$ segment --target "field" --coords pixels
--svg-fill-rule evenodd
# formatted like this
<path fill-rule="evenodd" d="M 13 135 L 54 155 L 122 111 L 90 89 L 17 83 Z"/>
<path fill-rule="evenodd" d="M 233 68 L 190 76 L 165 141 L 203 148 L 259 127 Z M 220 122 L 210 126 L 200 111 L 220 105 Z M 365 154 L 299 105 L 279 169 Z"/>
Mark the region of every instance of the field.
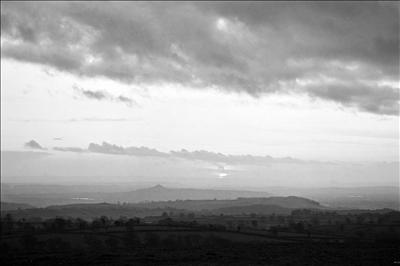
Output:
<path fill-rule="evenodd" d="M 77 229 L 64 230 L 56 232 L 39 231 L 30 233 L 24 232 L 16 232 L 2 236 L 2 246 L 1 265 L 8 265 L 150 265 L 222 265 L 320 265 L 321 261 L 326 265 L 344 265 L 359 265 L 360 260 L 365 265 L 389 265 L 395 261 L 399 253 L 399 246 L 395 243 L 370 243 L 366 241 L 359 241 L 331 238 L 321 235 L 308 237 L 304 234 L 294 233 L 280 233 L 279 237 L 267 232 L 236 231 L 200 228 L 184 226 L 138 224 L 128 229 L 122 226 L 111 226 L 107 228 L 81 230 Z"/>
<path fill-rule="evenodd" d="M 136 214 L 130 206 L 119 206 L 108 204 L 94 205 L 73 205 L 56 207 L 60 216 L 49 218 L 49 212 L 44 216 L 39 216 L 49 209 L 33 209 L 2 212 L 1 223 L 1 265 L 198 265 L 390 265 L 400 260 L 400 213 L 389 209 L 375 210 L 347 210 L 293 209 L 290 214 L 241 213 L 233 215 L 224 213 L 213 214 L 208 211 L 191 212 L 168 208 L 150 210 L 158 214 L 142 217 L 138 215 L 148 211 L 142 208 Z M 91 213 L 91 219 L 84 219 L 70 214 Z M 105 214 L 111 215 L 93 216 L 99 208 Z M 127 212 L 131 216 L 124 216 Z"/>

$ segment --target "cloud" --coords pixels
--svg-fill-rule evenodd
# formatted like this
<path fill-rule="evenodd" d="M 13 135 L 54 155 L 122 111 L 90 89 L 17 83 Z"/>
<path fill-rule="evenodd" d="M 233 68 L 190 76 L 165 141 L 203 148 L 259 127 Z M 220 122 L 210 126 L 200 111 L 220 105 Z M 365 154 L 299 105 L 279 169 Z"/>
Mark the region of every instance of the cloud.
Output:
<path fill-rule="evenodd" d="M 77 147 L 53 147 L 53 150 L 67 152 L 77 152 L 75 153 L 87 152 L 87 150 Z"/>
<path fill-rule="evenodd" d="M 97 117 L 89 117 L 85 118 L 80 118 L 60 119 L 55 120 L 47 119 L 15 119 L 11 121 L 18 122 L 56 122 L 54 123 L 63 122 L 110 122 L 114 122 L 135 121 L 139 121 L 139 119 L 127 118 L 109 118 L 103 117 L 105 118 Z M 53 140 L 63 140 L 63 138 L 53 138 Z"/>
<path fill-rule="evenodd" d="M 247 1 L 243 2 L 103 2 L 99 3 L 79 2 L 52 3 L 48 2 L 1 2 L 2 57 L 47 65 L 76 75 L 92 77 L 100 76 L 127 83 L 150 84 L 173 83 L 195 88 L 213 87 L 225 91 L 245 92 L 257 97 L 274 92 L 307 94 L 322 100 L 328 100 L 366 112 L 389 115 L 398 115 L 399 101 L 398 91 L 399 55 L 399 7 L 397 3 L 383 2 L 358 3 L 354 2 L 328 3 L 306 2 L 292 3 Z M 87 97 L 100 100 L 110 100 L 102 91 L 85 91 Z M 111 100 L 131 104 L 130 99 L 124 96 L 116 96 Z M 381 82 L 394 84 L 386 87 L 378 86 Z"/>
<path fill-rule="evenodd" d="M 107 98 L 104 92 L 100 91 L 93 91 L 85 90 L 81 90 L 82 94 L 88 98 L 99 100 L 105 99 Z"/>
<path fill-rule="evenodd" d="M 399 98 L 399 90 L 386 86 L 378 87 L 374 87 L 357 84 L 348 84 L 343 85 L 330 84 L 323 86 L 308 86 L 307 91 L 313 96 L 339 102 L 346 106 L 354 106 L 361 110 L 379 114 L 398 115 L 399 111 L 399 106 L 397 102 L 390 100 Z"/>
<path fill-rule="evenodd" d="M 91 118 L 74 119 L 68 121 L 78 121 L 95 122 L 117 122 L 132 121 L 136 121 L 135 119 L 121 118 L 101 118 L 89 117 Z"/>
<path fill-rule="evenodd" d="M 101 100 L 107 100 L 111 97 L 104 91 L 98 90 L 94 91 L 90 90 L 86 90 L 77 86 L 78 85 L 73 85 L 73 89 L 83 96 L 90 99 Z"/>
<path fill-rule="evenodd" d="M 88 147 L 88 151 L 96 153 L 115 154 L 129 155 L 142 156 L 152 156 L 163 157 L 168 156 L 168 154 L 161 152 L 157 151 L 156 149 L 152 149 L 145 147 L 128 147 L 126 148 L 105 142 L 104 141 L 101 145 L 93 143 L 90 143 Z"/>
<path fill-rule="evenodd" d="M 243 155 L 226 155 L 221 153 L 217 153 L 203 150 L 190 152 L 184 149 L 178 151 L 172 151 L 169 153 L 173 156 L 183 158 L 190 160 L 199 160 L 203 161 L 219 163 L 236 164 L 268 164 L 272 162 L 287 162 L 285 163 L 294 162 L 299 163 L 303 161 L 297 160 L 289 157 L 285 158 L 274 158 L 270 156 L 265 156 Z"/>
<path fill-rule="evenodd" d="M 132 106 L 134 104 L 136 103 L 131 99 L 131 98 L 120 95 L 121 96 L 116 97 L 115 100 L 119 102 L 121 102 L 127 104 L 128 106 Z"/>
<path fill-rule="evenodd" d="M 30 140 L 30 141 L 24 144 L 24 147 L 34 149 L 43 150 L 47 150 L 39 144 L 39 143 L 34 140 Z"/>
<path fill-rule="evenodd" d="M 135 101 L 132 99 L 128 97 L 120 95 L 119 96 L 115 96 L 111 95 L 104 91 L 100 90 L 96 90 L 94 91 L 90 90 L 86 90 L 77 86 L 78 85 L 73 85 L 73 89 L 82 95 L 87 98 L 101 101 L 102 100 L 119 102 L 124 103 L 131 108 L 134 104 L 137 105 Z"/>
<path fill-rule="evenodd" d="M 201 161 L 216 164 L 218 168 L 224 168 L 223 164 L 238 164 L 263 165 L 273 163 L 304 163 L 304 161 L 288 157 L 284 158 L 274 158 L 270 156 L 239 155 L 228 155 L 203 150 L 190 152 L 184 149 L 179 151 L 161 152 L 157 150 L 146 147 L 125 147 L 103 142 L 102 144 L 90 143 L 87 149 L 72 147 L 55 147 L 52 149 L 59 151 L 82 152 L 87 152 L 119 155 L 142 156 L 148 156 L 170 158 L 179 158 L 192 161 Z"/>

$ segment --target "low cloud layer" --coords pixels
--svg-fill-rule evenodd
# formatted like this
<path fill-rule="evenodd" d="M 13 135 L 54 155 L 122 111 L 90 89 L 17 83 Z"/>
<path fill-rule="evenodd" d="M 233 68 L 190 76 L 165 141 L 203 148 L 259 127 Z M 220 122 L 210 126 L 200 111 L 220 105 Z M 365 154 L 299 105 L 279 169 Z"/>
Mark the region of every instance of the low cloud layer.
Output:
<path fill-rule="evenodd" d="M 273 162 L 267 165 L 235 165 L 215 164 L 211 165 L 200 161 L 174 160 L 166 160 L 161 157 L 113 156 L 94 156 L 90 153 L 69 154 L 47 153 L 40 151 L 1 151 L 2 167 L 2 182 L 8 183 L 69 184 L 81 185 L 86 183 L 92 185 L 102 183 L 109 185 L 114 184 L 148 186 L 159 183 L 172 187 L 198 187 L 245 188 L 264 189 L 268 187 L 267 191 L 275 186 L 280 187 L 338 187 L 351 186 L 356 187 L 387 186 L 399 188 L 399 163 L 379 163 L 359 164 L 339 163 L 335 164 L 295 163 L 290 165 Z"/>
<path fill-rule="evenodd" d="M 237 155 L 227 155 L 203 150 L 190 152 L 184 149 L 179 151 L 161 152 L 157 150 L 146 147 L 125 147 L 103 142 L 102 144 L 90 143 L 87 149 L 85 149 L 74 147 L 54 147 L 53 149 L 58 151 L 81 152 L 85 152 L 120 155 L 141 156 L 146 156 L 170 158 L 180 158 L 188 160 L 195 160 L 219 164 L 219 163 L 226 164 L 245 164 L 256 165 L 272 163 L 301 163 L 306 161 L 295 159 L 289 157 L 285 158 L 274 158 L 270 156 Z"/>
<path fill-rule="evenodd" d="M 103 142 L 101 145 L 93 143 L 90 143 L 88 147 L 88 151 L 96 153 L 115 154 L 129 155 L 142 156 L 156 156 L 161 157 L 168 156 L 168 154 L 160 152 L 154 149 L 152 149 L 145 147 L 129 147 L 125 148 L 121 146 L 116 145 L 107 143 L 108 142 Z"/>
<path fill-rule="evenodd" d="M 101 90 L 96 90 L 94 91 L 90 90 L 86 90 L 75 85 L 74 84 L 73 89 L 76 91 L 81 95 L 89 99 L 97 100 L 102 101 L 102 100 L 118 102 L 123 103 L 130 107 L 137 103 L 132 99 L 128 97 L 122 95 L 116 96 L 111 95 L 105 91 Z"/>
<path fill-rule="evenodd" d="M 25 146 L 23 147 L 27 148 L 41 150 L 47 150 L 39 144 L 39 143 L 34 140 L 31 140 L 23 145 Z"/>
<path fill-rule="evenodd" d="M 67 152 L 76 152 L 78 153 L 83 152 L 87 152 L 87 150 L 77 147 L 53 147 L 53 150 Z"/>
<path fill-rule="evenodd" d="M 81 2 L 1 2 L 2 57 L 42 64 L 78 75 L 92 77 L 101 76 L 127 83 L 152 84 L 172 83 L 197 88 L 213 87 L 226 91 L 245 92 L 257 97 L 270 93 L 298 93 L 376 114 L 398 115 L 399 109 L 399 5 L 393 2 L 323 2 L 245 2 L 167 2 L 103 2 L 99 3 Z M 108 99 L 101 91 L 81 91 L 86 97 L 101 100 Z M 129 104 L 129 98 L 120 95 L 113 100 Z"/>

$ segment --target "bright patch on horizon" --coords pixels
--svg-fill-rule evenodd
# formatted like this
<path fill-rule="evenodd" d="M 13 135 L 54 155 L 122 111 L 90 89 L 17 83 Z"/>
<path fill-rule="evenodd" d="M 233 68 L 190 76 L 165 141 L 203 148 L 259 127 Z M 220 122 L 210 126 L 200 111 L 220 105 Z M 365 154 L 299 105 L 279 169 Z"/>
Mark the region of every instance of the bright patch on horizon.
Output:
<path fill-rule="evenodd" d="M 218 30 L 223 31 L 227 31 L 228 27 L 227 29 L 228 26 L 226 20 L 223 18 L 218 18 L 217 23 L 216 21 L 216 26 Z"/>
<path fill-rule="evenodd" d="M 227 176 L 229 175 L 226 173 L 218 173 L 218 178 L 220 178 L 221 179 L 226 177 Z"/>

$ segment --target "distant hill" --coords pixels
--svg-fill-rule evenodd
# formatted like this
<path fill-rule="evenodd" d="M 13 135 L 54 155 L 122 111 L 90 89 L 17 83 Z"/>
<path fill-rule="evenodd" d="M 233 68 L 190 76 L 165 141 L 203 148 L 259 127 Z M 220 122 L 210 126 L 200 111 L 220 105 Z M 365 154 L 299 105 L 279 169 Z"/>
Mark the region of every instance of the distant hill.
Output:
<path fill-rule="evenodd" d="M 142 208 L 132 205 L 121 205 L 105 203 L 98 203 L 94 204 L 75 204 L 55 206 L 51 206 L 44 208 L 24 209 L 9 211 L 2 211 L 1 214 L 11 213 L 16 219 L 24 218 L 26 219 L 39 217 L 45 219 L 57 217 L 65 217 L 80 218 L 90 220 L 97 217 L 104 216 L 111 217 L 116 219 L 122 216 L 131 217 L 135 217 L 156 216 L 160 215 L 165 211 L 173 211 L 177 212 L 180 211 L 184 212 L 184 210 L 167 209 L 150 209 Z"/>
<path fill-rule="evenodd" d="M 294 195 L 305 198 L 311 198 L 326 206 L 337 209 L 378 209 L 387 208 L 400 210 L 399 187 L 349 187 L 344 188 L 340 187 L 310 188 L 282 187 L 269 187 L 259 188 L 260 192 L 252 191 L 227 189 L 197 189 L 164 187 L 159 185 L 143 189 L 143 187 L 149 186 L 149 183 L 143 184 L 135 184 L 129 183 L 123 184 L 106 184 L 102 183 L 96 184 L 66 185 L 32 184 L 7 184 L 2 183 L 1 192 L 1 201 L 17 203 L 27 203 L 36 207 L 46 207 L 50 205 L 60 205 L 80 203 L 96 203 L 107 202 L 111 203 L 124 202 L 135 203 L 145 201 L 157 201 L 180 200 L 192 199 L 190 200 L 234 199 L 242 197 L 260 198 L 274 196 L 285 196 Z M 265 192 L 261 192 L 263 188 Z"/>
<path fill-rule="evenodd" d="M 268 215 L 274 214 L 281 215 L 289 215 L 293 209 L 281 207 L 282 206 L 273 205 L 269 205 L 256 204 L 252 205 L 240 206 L 236 206 L 221 208 L 212 211 L 212 213 L 216 214 L 233 215 L 249 214 Z"/>
<path fill-rule="evenodd" d="M 194 211 L 211 210 L 215 210 L 221 208 L 244 206 L 257 205 L 272 205 L 290 209 L 296 209 L 300 208 L 311 209 L 324 208 L 317 202 L 309 199 L 298 197 L 292 196 L 287 197 L 257 197 L 247 198 L 243 197 L 232 200 L 182 200 L 170 201 L 148 202 L 144 202 L 135 204 L 135 206 L 146 208 L 163 208 L 167 207 L 171 208 L 191 210 Z"/>
<path fill-rule="evenodd" d="M 60 205 L 82 203 L 100 203 L 104 202 L 113 203 L 123 202 L 134 203 L 149 201 L 197 200 L 211 200 L 215 199 L 219 200 L 234 199 L 241 197 L 267 197 L 272 195 L 266 192 L 245 191 L 237 190 L 224 190 L 202 189 L 180 188 L 169 188 L 159 185 L 151 187 L 143 189 L 139 189 L 127 192 L 116 192 L 69 191 L 60 188 L 59 190 L 51 189 L 43 190 L 43 193 L 31 193 L 27 190 L 22 193 L 17 193 L 9 189 L 7 193 L 1 193 L 2 200 L 10 202 L 29 203 L 38 207 L 46 207 L 50 205 Z"/>
<path fill-rule="evenodd" d="M 158 201 L 183 200 L 198 200 L 215 199 L 219 200 L 230 199 L 235 199 L 241 197 L 265 197 L 270 196 L 271 193 L 263 192 L 232 190 L 224 190 L 202 189 L 180 188 L 168 188 L 161 185 L 157 185 L 149 188 L 140 189 L 128 192 L 112 193 L 98 195 L 104 202 L 117 202 L 115 201 L 127 202 Z"/>
<path fill-rule="evenodd" d="M 280 214 L 288 214 L 294 209 L 301 208 L 316 209 L 323 208 L 319 203 L 308 199 L 296 197 L 270 197 L 268 198 L 240 198 L 233 200 L 186 200 L 166 201 L 148 202 L 125 204 L 95 203 L 96 204 L 75 204 L 54 206 L 50 206 L 45 208 L 25 209 L 2 211 L 2 215 L 8 212 L 17 218 L 26 218 L 33 217 L 50 218 L 58 216 L 71 217 L 78 217 L 86 219 L 90 219 L 104 215 L 115 218 L 122 216 L 133 217 L 135 216 L 140 217 L 160 215 L 164 212 L 193 212 L 200 213 L 229 214 L 256 213 L 269 214 L 273 213 Z"/>
<path fill-rule="evenodd" d="M 6 211 L 22 209 L 27 209 L 34 208 L 34 206 L 27 204 L 22 203 L 6 202 L 1 201 L 1 211 Z"/>

